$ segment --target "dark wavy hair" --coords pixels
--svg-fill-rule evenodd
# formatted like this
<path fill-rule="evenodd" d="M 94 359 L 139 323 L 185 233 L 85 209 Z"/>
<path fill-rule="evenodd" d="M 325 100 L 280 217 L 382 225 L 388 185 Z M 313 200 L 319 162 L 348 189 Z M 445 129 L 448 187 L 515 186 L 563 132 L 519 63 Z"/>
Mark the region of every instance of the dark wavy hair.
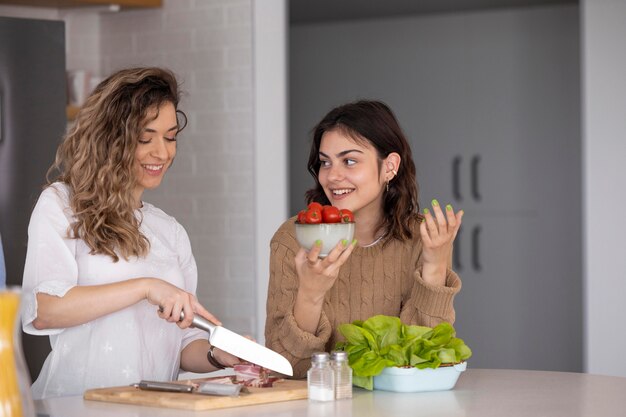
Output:
<path fill-rule="evenodd" d="M 385 103 L 378 101 L 363 100 L 339 106 L 331 110 L 314 128 L 307 169 L 315 180 L 315 187 L 305 193 L 307 203 L 316 201 L 322 204 L 330 204 L 318 179 L 320 167 L 319 151 L 322 137 L 325 132 L 339 130 L 356 141 L 368 143 L 375 148 L 378 155 L 378 173 L 380 174 L 383 159 L 393 152 L 400 154 L 401 161 L 397 174 L 389 183 L 389 189 L 384 193 L 382 206 L 383 216 L 377 230 L 387 230 L 387 237 L 403 241 L 412 238 L 414 223 L 420 220 L 416 171 L 410 146 L 391 109 Z"/>
<path fill-rule="evenodd" d="M 150 120 L 151 112 L 170 102 L 177 109 L 180 94 L 177 81 L 173 73 L 165 69 L 148 67 L 119 70 L 100 83 L 90 95 L 80 110 L 74 123 L 57 150 L 55 162 L 48 172 L 48 186 L 58 180 L 68 185 L 70 192 L 69 202 L 76 220 L 70 227 L 69 236 L 83 239 L 90 249 L 90 253 L 109 255 L 116 263 L 120 258 L 116 251 L 124 258 L 145 256 L 149 249 L 149 241 L 139 230 L 140 221 L 134 214 L 132 194 L 137 182 L 134 169 L 136 148 L 139 137 L 145 126 Z M 183 129 L 188 119 L 181 111 L 176 110 L 180 119 L 177 133 Z"/>

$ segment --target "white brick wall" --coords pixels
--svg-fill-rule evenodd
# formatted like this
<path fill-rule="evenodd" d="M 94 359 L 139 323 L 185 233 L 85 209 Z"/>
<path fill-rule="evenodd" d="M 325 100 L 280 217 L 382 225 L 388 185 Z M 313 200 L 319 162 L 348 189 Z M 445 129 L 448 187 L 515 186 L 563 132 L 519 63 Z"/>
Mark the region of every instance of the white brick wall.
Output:
<path fill-rule="evenodd" d="M 185 94 L 180 106 L 188 115 L 189 124 L 180 137 L 177 158 L 160 189 L 146 193 L 145 198 L 176 218 L 188 230 L 199 270 L 198 296 L 201 302 L 235 332 L 260 336 L 263 330 L 257 322 L 254 195 L 254 152 L 252 0 L 164 0 L 162 8 L 110 13 L 107 8 L 54 9 L 0 6 L 0 15 L 66 20 L 67 69 L 86 69 L 99 76 L 105 76 L 120 68 L 144 65 L 166 66 L 176 72 Z"/>
<path fill-rule="evenodd" d="M 186 228 L 190 236 L 199 271 L 198 297 L 205 306 L 223 320 L 232 330 L 248 334 L 256 334 L 255 315 L 254 231 L 253 181 L 252 46 L 251 30 L 252 14 L 251 0 L 165 0 L 162 8 L 99 14 L 99 31 L 101 65 L 103 76 L 123 67 L 142 65 L 156 65 L 171 68 L 178 76 L 185 94 L 180 106 L 189 117 L 189 124 L 180 137 L 177 158 L 160 189 L 146 193 L 146 199 L 177 218 Z"/>

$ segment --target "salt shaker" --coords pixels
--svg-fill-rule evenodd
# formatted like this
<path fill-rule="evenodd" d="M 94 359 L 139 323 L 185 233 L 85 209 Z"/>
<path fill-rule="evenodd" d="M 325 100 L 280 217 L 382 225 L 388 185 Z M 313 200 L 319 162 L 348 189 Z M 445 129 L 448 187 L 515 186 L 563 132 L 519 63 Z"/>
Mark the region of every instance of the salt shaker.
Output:
<path fill-rule="evenodd" d="M 335 398 L 338 399 L 352 398 L 352 369 L 349 365 L 347 352 L 343 351 L 334 351 L 331 355 L 331 362 L 334 373 L 335 387 Z"/>
<path fill-rule="evenodd" d="M 309 400 L 318 401 L 331 401 L 335 399 L 334 388 L 334 371 L 331 367 L 329 354 L 325 352 L 315 352 L 311 358 L 311 368 L 307 371 L 308 393 Z"/>

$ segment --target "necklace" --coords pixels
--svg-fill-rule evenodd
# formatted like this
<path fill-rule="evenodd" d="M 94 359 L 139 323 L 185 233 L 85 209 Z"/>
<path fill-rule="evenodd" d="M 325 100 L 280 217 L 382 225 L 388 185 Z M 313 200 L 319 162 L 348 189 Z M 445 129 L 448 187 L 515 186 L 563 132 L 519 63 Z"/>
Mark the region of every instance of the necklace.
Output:
<path fill-rule="evenodd" d="M 366 245 L 361 246 L 362 248 L 366 248 L 371 247 L 377 244 L 378 243 L 386 236 L 387 232 L 385 230 L 385 232 L 380 235 L 380 236 L 370 243 Z"/>

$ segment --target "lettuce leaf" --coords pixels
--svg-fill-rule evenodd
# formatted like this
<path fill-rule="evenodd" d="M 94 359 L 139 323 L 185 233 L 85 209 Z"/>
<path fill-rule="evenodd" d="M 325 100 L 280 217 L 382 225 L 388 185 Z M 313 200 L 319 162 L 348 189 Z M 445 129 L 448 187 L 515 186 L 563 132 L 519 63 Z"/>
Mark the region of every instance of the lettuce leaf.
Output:
<path fill-rule="evenodd" d="M 472 352 L 463 340 L 455 337 L 455 330 L 451 324 L 443 322 L 432 328 L 424 326 L 404 325 L 398 317 L 378 315 L 363 321 L 355 321 L 351 324 L 340 324 L 339 330 L 347 341 L 337 343 L 336 349 L 346 351 L 348 355 L 348 361 L 353 370 L 353 384 L 369 390 L 373 390 L 373 377 L 381 373 L 385 367 L 396 367 L 436 368 L 443 364 L 450 364 L 462 362 L 471 357 Z"/>

